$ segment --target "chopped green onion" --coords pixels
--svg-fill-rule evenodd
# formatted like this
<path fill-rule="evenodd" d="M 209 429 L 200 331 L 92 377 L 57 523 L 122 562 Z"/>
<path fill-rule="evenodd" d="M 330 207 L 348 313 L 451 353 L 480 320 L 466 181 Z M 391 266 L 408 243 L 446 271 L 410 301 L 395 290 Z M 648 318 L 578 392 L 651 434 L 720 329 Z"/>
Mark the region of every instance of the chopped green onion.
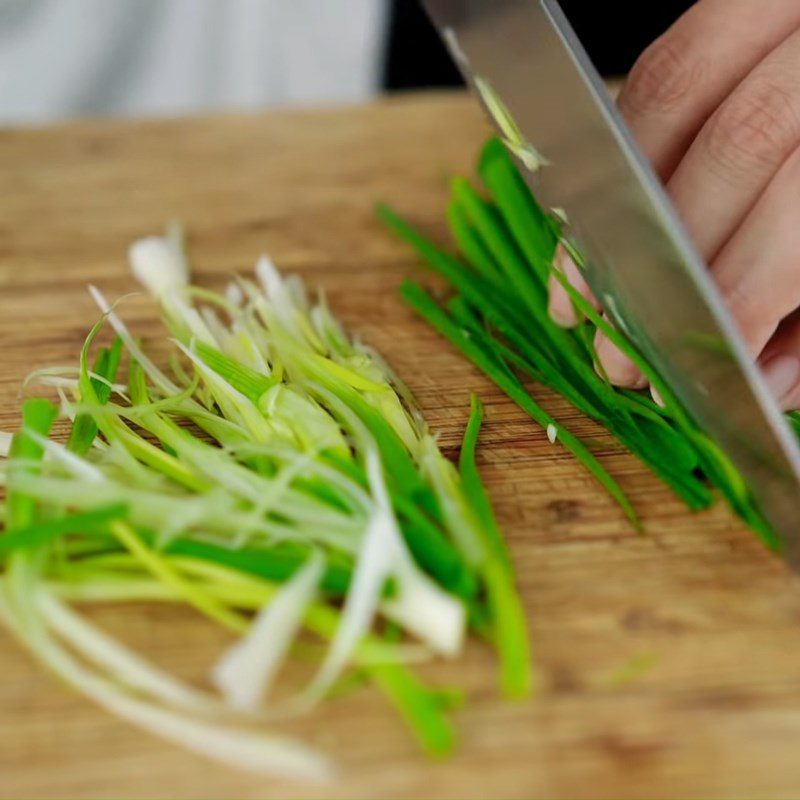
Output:
<path fill-rule="evenodd" d="M 706 437 L 624 332 L 616 329 L 570 285 L 553 261 L 559 239 L 580 268 L 583 257 L 560 232 L 566 221 L 563 215 L 544 213 L 507 152 L 525 160 L 518 134 L 504 126 L 505 141 L 491 140 L 482 151 L 477 170 L 488 192 L 487 198 L 463 178 L 455 178 L 446 214 L 460 255 L 447 253 L 383 205 L 378 208 L 379 217 L 449 283 L 454 295 L 441 306 L 420 286 L 406 281 L 400 291 L 410 305 L 460 350 L 545 429 L 548 439 L 572 452 L 603 485 L 638 529 L 638 517 L 614 478 L 577 438 L 544 412 L 519 380 L 521 375 L 549 387 L 610 432 L 650 467 L 693 511 L 708 507 L 715 499 L 709 484 L 718 488 L 734 508 L 771 548 L 779 548 L 779 543 L 729 459 Z M 597 366 L 592 342 L 599 329 L 641 369 L 653 386 L 653 395 L 612 387 Z M 551 320 L 547 312 L 547 284 L 551 277 L 560 282 L 573 302 L 580 322 L 574 330 L 565 330 Z M 489 90 L 492 106 L 502 119 L 503 112 Z M 788 417 L 800 435 L 800 415 Z M 709 342 L 695 342 L 695 346 L 709 347 Z"/>
<path fill-rule="evenodd" d="M 132 270 L 158 300 L 171 352 L 158 364 L 96 287 L 89 287 L 103 315 L 87 334 L 76 369 L 55 367 L 35 373 L 43 385 L 56 380 L 62 407 L 40 398 L 25 402 L 21 430 L 10 440 L 4 474 L 8 496 L 0 518 L 0 619 L 41 662 L 72 686 L 130 722 L 210 757 L 247 770 L 323 778 L 331 772 L 330 761 L 303 743 L 252 728 L 255 721 L 307 713 L 355 675 L 382 690 L 427 754 L 443 757 L 457 745 L 451 691 L 428 687 L 411 671 L 410 656 L 458 658 L 469 630 L 497 648 L 503 692 L 514 697 L 530 694 L 530 666 L 526 627 L 509 557 L 474 463 L 482 411 L 475 400 L 458 470 L 443 457 L 405 387 L 376 352 L 350 339 L 323 302 L 311 303 L 298 279 L 282 277 L 266 257 L 257 262 L 258 284 L 240 279 L 227 297 L 188 284 L 188 267 L 182 243 L 172 235 L 141 240 L 129 250 Z M 70 606 L 72 602 L 180 602 L 240 638 L 221 656 L 213 675 L 216 693 L 188 686 L 104 634 Z M 279 697 L 276 682 L 284 665 L 309 650 L 300 633 L 324 644 L 313 679 L 293 697 Z M 74 420 L 66 445 L 49 433 L 57 416 Z M 110 346 L 99 345 L 107 323 L 117 332 Z"/>

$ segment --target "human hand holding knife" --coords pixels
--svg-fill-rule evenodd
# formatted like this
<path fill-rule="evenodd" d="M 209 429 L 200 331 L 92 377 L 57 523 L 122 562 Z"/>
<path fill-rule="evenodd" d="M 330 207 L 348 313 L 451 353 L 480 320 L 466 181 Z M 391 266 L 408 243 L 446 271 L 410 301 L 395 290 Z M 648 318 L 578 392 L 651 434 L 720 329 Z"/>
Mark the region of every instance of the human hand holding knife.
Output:
<path fill-rule="evenodd" d="M 641 56 L 620 93 L 618 105 L 643 153 L 648 157 L 734 317 L 751 357 L 758 359 L 770 390 L 784 409 L 800 407 L 800 119 L 800 1 L 770 0 L 756 4 L 748 0 L 700 0 Z M 596 344 L 603 367 L 613 383 L 636 388 L 647 385 L 644 376 L 611 342 L 601 336 Z M 551 292 L 551 314 L 555 320 L 569 326 L 575 319 L 568 296 L 555 280 Z M 589 288 L 565 258 L 562 266 L 583 293 L 590 297 Z"/>
<path fill-rule="evenodd" d="M 704 170 L 698 153 L 710 136 L 702 132 L 715 116 L 714 99 L 725 122 L 731 80 L 712 79 L 716 92 L 705 89 L 705 113 L 688 117 L 668 135 L 666 123 L 652 124 L 653 109 L 670 108 L 663 96 L 649 108 L 642 98 L 655 68 L 646 61 L 622 95 L 621 104 L 634 119 L 629 127 L 607 92 L 556 0 L 425 0 L 442 37 L 518 163 L 521 173 L 541 202 L 565 219 L 564 245 L 585 257 L 582 274 L 602 308 L 659 374 L 684 409 L 732 460 L 782 541 L 784 554 L 795 567 L 800 567 L 800 448 L 782 417 L 769 384 L 753 360 L 782 339 L 770 340 L 773 329 L 800 301 L 800 281 L 791 281 L 792 262 L 780 258 L 800 249 L 800 227 L 792 224 L 791 209 L 782 208 L 800 163 L 783 140 L 784 164 L 769 147 L 770 132 L 749 135 L 765 149 L 750 160 L 762 170 L 759 184 L 750 170 L 741 170 L 739 193 L 733 191 L 720 171 L 724 158 Z M 781 9 L 782 29 L 772 18 L 759 35 L 761 43 L 737 63 L 745 87 L 755 52 L 768 51 L 756 69 L 773 70 L 784 58 L 779 32 L 799 18 L 796 1 L 770 0 L 758 15 Z M 714 223 L 696 245 L 692 238 L 697 222 L 684 225 L 676 207 L 685 197 L 699 213 L 704 206 L 699 184 L 710 186 Z M 773 272 L 750 302 L 748 268 L 758 259 Z M 725 6 L 729 12 L 748 0 L 705 0 L 692 9 L 690 21 Z M 731 281 L 718 289 L 703 258 L 710 249 L 719 251 L 711 260 L 715 277 Z M 785 241 L 764 258 L 764 242 L 779 233 Z M 602 362 L 621 357 L 600 340 Z M 674 143 L 674 130 L 683 130 L 684 155 Z M 729 184 L 741 159 L 730 156 Z M 745 146 L 737 128 L 731 148 Z M 674 205 L 661 179 L 673 193 L 680 191 Z M 624 365 L 612 365 L 617 383 Z M 755 130 L 761 130 L 763 117 L 755 116 Z M 733 297 L 725 295 L 725 286 L 736 287 Z M 786 361 L 775 361 L 774 369 L 785 369 Z M 757 315 L 767 308 L 772 321 Z M 701 126 L 693 140 L 686 132 Z M 636 140 L 645 136 L 645 152 Z M 636 386 L 635 373 L 626 378 Z"/>

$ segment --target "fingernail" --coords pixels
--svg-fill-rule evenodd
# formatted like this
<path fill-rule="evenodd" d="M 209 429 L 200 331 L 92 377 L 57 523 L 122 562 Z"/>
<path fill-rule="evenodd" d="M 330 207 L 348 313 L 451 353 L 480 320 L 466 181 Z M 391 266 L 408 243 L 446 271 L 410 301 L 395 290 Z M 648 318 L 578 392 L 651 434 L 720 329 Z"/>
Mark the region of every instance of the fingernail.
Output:
<path fill-rule="evenodd" d="M 794 356 L 780 355 L 769 360 L 762 368 L 765 381 L 775 399 L 779 402 L 791 392 L 800 380 L 800 360 Z"/>
<path fill-rule="evenodd" d="M 578 318 L 570 298 L 566 291 L 557 278 L 551 275 L 549 281 L 549 289 L 548 312 L 552 320 L 561 327 L 572 328 L 578 323 Z M 560 262 L 563 252 L 557 250 L 556 257 L 556 262 Z M 563 272 L 562 263 L 556 263 L 553 268 Z"/>
<path fill-rule="evenodd" d="M 569 253 L 563 245 L 559 244 L 556 249 L 554 258 L 555 266 L 558 270 L 564 274 L 571 283 L 574 283 L 575 279 L 581 275 L 581 271 Z"/>
<path fill-rule="evenodd" d="M 612 384 L 630 389 L 644 389 L 647 385 L 647 380 L 632 361 L 603 334 L 598 334 L 595 343 L 595 348 L 599 362 Z"/>
<path fill-rule="evenodd" d="M 650 392 L 652 398 L 656 405 L 663 409 L 663 408 L 667 408 L 659 392 L 651 385 Z"/>
<path fill-rule="evenodd" d="M 549 315 L 554 322 L 561 327 L 566 328 L 573 328 L 577 323 L 577 317 L 571 304 L 566 298 L 568 305 L 557 300 L 552 293 L 548 308 Z"/>

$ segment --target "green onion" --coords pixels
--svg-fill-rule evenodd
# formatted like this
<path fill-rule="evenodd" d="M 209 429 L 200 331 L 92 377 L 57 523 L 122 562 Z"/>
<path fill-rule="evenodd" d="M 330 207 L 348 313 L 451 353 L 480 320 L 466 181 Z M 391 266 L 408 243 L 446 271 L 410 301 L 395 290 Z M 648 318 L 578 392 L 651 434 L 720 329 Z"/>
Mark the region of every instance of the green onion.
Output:
<path fill-rule="evenodd" d="M 450 690 L 426 686 L 406 658 L 458 657 L 470 630 L 497 650 L 503 693 L 524 698 L 532 688 L 526 625 L 510 561 L 474 461 L 482 410 L 475 400 L 458 469 L 443 457 L 406 389 L 376 352 L 350 339 L 323 302 L 310 303 L 298 278 L 284 278 L 265 257 L 256 266 L 257 283 L 239 279 L 225 296 L 187 284 L 188 266 L 182 245 L 174 233 L 137 242 L 130 250 L 132 270 L 158 300 L 172 353 L 158 364 L 97 288 L 90 289 L 104 316 L 88 332 L 75 369 L 38 370 L 36 380 L 60 387 L 61 406 L 36 398 L 24 404 L 21 430 L 12 438 L 2 476 L 7 489 L 0 540 L 0 618 L 30 651 L 65 682 L 135 724 L 205 755 L 248 770 L 321 778 L 330 773 L 331 763 L 311 747 L 252 724 L 255 719 L 305 714 L 355 675 L 378 686 L 426 752 L 439 758 L 457 746 Z M 213 669 L 214 693 L 186 685 L 106 635 L 71 607 L 72 602 L 117 602 L 127 600 L 182 603 L 238 638 Z M 324 647 L 309 685 L 286 699 L 277 689 L 281 671 L 304 652 L 300 634 L 320 640 Z M 49 433 L 56 417 L 73 420 L 66 445 Z M 116 330 L 110 346 L 99 344 L 109 326 Z M 515 380 L 509 369 L 499 366 L 507 381 Z"/>
<path fill-rule="evenodd" d="M 550 441 L 559 443 L 577 457 L 607 490 L 638 529 L 638 517 L 616 480 L 579 440 L 543 410 L 521 381 L 524 376 L 550 388 L 607 430 L 637 456 L 693 510 L 705 509 L 713 502 L 715 486 L 770 548 L 780 545 L 753 500 L 751 494 L 726 456 L 702 433 L 659 376 L 622 332 L 615 329 L 568 282 L 552 261 L 559 239 L 580 267 L 583 258 L 561 235 L 562 219 L 541 209 L 507 152 L 509 141 L 490 140 L 480 155 L 478 171 L 487 192 L 481 193 L 466 178 L 454 178 L 446 215 L 459 253 L 448 253 L 382 204 L 378 209 L 380 218 L 450 284 L 453 295 L 440 305 L 421 286 L 407 281 L 400 289 L 407 302 L 472 361 L 545 430 Z M 641 369 L 664 402 L 663 409 L 647 394 L 612 387 L 598 369 L 592 342 L 599 329 Z M 572 299 L 580 322 L 574 330 L 565 330 L 551 320 L 547 312 L 547 283 L 552 276 L 562 284 Z M 800 432 L 800 415 L 789 415 L 789 422 Z"/>
<path fill-rule="evenodd" d="M 459 467 L 464 488 L 471 501 L 484 548 L 482 572 L 494 623 L 494 636 L 502 667 L 501 684 L 506 695 L 510 697 L 526 697 L 531 689 L 530 657 L 525 618 L 520 599 L 515 591 L 510 559 L 506 545 L 498 526 L 486 491 L 478 473 L 475 459 L 478 439 L 484 413 L 483 407 L 476 395 L 472 395 L 470 417 L 464 436 L 459 462 Z"/>

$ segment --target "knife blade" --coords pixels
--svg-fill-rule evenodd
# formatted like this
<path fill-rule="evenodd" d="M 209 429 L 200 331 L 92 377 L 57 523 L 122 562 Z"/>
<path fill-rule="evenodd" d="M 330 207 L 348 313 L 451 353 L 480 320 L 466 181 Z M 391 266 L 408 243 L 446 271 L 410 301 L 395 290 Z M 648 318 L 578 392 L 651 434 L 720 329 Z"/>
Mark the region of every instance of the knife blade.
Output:
<path fill-rule="evenodd" d="M 667 383 L 687 412 L 730 458 L 781 541 L 783 556 L 800 572 L 800 448 L 748 353 L 734 322 L 655 173 L 642 153 L 556 0 L 423 0 L 447 47 L 517 161 L 525 179 L 540 201 L 549 208 L 563 210 L 569 223 L 566 234 L 586 258 L 586 279 L 609 317 L 624 331 Z"/>

